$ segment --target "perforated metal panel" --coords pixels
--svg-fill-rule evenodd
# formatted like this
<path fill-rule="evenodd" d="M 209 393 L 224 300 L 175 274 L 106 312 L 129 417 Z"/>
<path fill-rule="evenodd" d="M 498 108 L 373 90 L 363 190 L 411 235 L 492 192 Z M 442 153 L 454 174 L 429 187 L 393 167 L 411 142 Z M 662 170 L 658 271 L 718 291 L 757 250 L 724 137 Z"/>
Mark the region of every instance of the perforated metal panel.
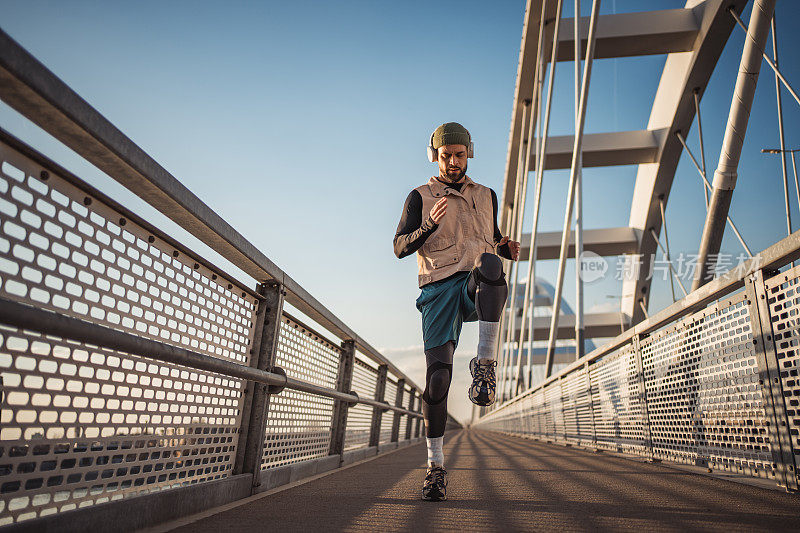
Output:
<path fill-rule="evenodd" d="M 641 339 L 638 344 L 641 363 L 633 341 L 593 361 L 589 365 L 588 383 L 584 367 L 579 367 L 484 417 L 479 426 L 497 430 L 558 440 L 563 426 L 568 440 L 623 452 L 679 462 L 703 465 L 753 476 L 775 478 L 758 364 L 751 327 L 752 320 L 744 293 L 740 291 Z M 767 285 L 788 409 L 792 408 L 793 437 L 796 444 L 799 421 L 797 412 L 796 385 L 797 333 L 798 297 L 795 290 L 800 269 L 794 269 L 769 281 Z"/>
<path fill-rule="evenodd" d="M 328 455 L 330 446 L 333 400 L 303 392 L 286 389 L 281 394 L 271 397 L 265 432 L 264 448 L 261 465 L 262 470 Z M 279 338 L 275 364 L 284 369 L 289 377 L 331 388 L 336 386 L 340 348 L 304 326 L 288 315 L 284 315 L 281 321 Z"/>
<path fill-rule="evenodd" d="M 150 491 L 229 476 L 236 452 L 243 386 L 241 381 L 33 333 L 4 328 L 0 332 L 0 366 L 6 395 L 0 415 L 0 523 L 7 523 Z M 102 200 L 88 188 L 83 189 L 53 172 L 43 173 L 40 165 L 0 142 L 0 296 L 220 358 L 248 364 L 256 302 L 255 294 L 229 281 L 184 250 L 173 247 Z"/>
<path fill-rule="evenodd" d="M 604 448 L 638 454 L 645 454 L 644 429 L 644 415 L 642 402 L 640 377 L 636 370 L 635 352 L 630 344 L 590 364 L 590 378 L 592 389 L 592 400 L 595 410 L 594 420 L 597 446 Z"/>
<path fill-rule="evenodd" d="M 541 404 L 533 401 L 533 396 L 528 396 L 508 406 L 504 410 L 503 416 L 497 416 L 483 427 L 509 433 L 533 434 L 538 435 L 541 433 L 540 428 L 540 414 L 539 409 Z"/>
<path fill-rule="evenodd" d="M 552 428 L 552 417 L 549 406 L 545 401 L 545 394 L 543 390 L 539 390 L 520 398 L 505 406 L 502 411 L 493 414 L 490 420 L 481 422 L 482 428 L 514 434 L 530 435 L 540 438 L 548 438 L 546 432 L 549 420 Z"/>
<path fill-rule="evenodd" d="M 566 376 L 561 380 L 563 413 L 566 441 L 586 444 L 591 443 L 593 439 L 593 424 L 588 376 L 585 370 L 581 369 Z"/>
<path fill-rule="evenodd" d="M 391 436 L 394 417 L 394 411 L 385 411 L 381 419 L 380 442 L 382 444 L 391 441 Z M 397 388 L 397 382 L 393 378 L 389 377 L 387 379 L 385 393 L 384 397 L 386 402 L 393 406 L 395 401 Z"/>
<path fill-rule="evenodd" d="M 0 524 L 76 508 L 144 492 L 229 476 L 236 452 L 243 386 L 242 381 L 149 360 L 8 328 L 0 328 L 0 370 L 4 379 L 6 397 L 0 416 Z"/>
<path fill-rule="evenodd" d="M 0 294 L 6 297 L 146 337 L 183 346 L 198 352 L 247 364 L 257 301 L 247 290 L 224 279 L 198 261 L 158 239 L 153 234 L 52 172 L 43 180 L 42 169 L 31 160 L 0 143 L 0 288 Z"/>
<path fill-rule="evenodd" d="M 549 412 L 548 407 L 545 401 L 545 391 L 541 389 L 530 395 L 531 400 L 528 409 L 530 409 L 532 423 L 530 426 L 529 434 L 537 436 L 544 435 L 548 424 L 548 420 Z M 524 417 L 524 411 L 519 415 Z"/>
<path fill-rule="evenodd" d="M 347 422 L 345 440 L 345 450 L 357 449 L 368 445 L 372 421 L 373 407 L 368 405 L 361 404 L 349 408 Z M 374 398 L 377 382 L 377 367 L 358 353 L 355 360 L 352 382 L 352 389 L 362 398 Z"/>
<path fill-rule="evenodd" d="M 561 398 L 560 382 L 556 381 L 545 388 L 545 399 L 547 411 L 545 433 L 549 437 L 553 439 L 558 439 L 563 438 L 564 432 L 563 416 Z"/>
<path fill-rule="evenodd" d="M 409 422 L 409 418 L 407 415 L 403 415 L 400 420 L 398 441 L 402 441 L 405 440 L 406 430 Z M 403 404 L 405 408 L 410 410 L 413 409 L 412 398 L 412 389 L 408 387 L 404 387 Z"/>
<path fill-rule="evenodd" d="M 585 368 L 579 368 L 542 388 L 538 388 L 512 404 L 488 415 L 480 427 L 513 433 L 518 433 L 549 440 L 575 442 L 586 444 L 594 443 L 595 433 L 598 447 L 644 454 L 644 432 L 639 379 L 637 374 L 632 346 L 627 346 L 593 362 L 589 369 L 588 380 Z"/>
<path fill-rule="evenodd" d="M 516 409 L 517 413 L 516 415 L 518 430 L 521 434 L 526 435 L 539 434 L 538 421 L 538 417 L 533 413 L 534 399 L 535 395 L 526 395 L 520 402 L 521 405 Z"/>
<path fill-rule="evenodd" d="M 758 368 L 747 305 L 743 293 L 713 305 L 643 340 L 641 345 L 654 456 L 672 461 L 694 464 L 709 464 L 716 468 L 769 477 L 774 476 L 761 388 L 759 384 Z"/>
<path fill-rule="evenodd" d="M 800 294 L 798 290 L 800 283 L 800 265 L 767 280 L 765 284 L 774 338 L 774 342 L 783 395 L 795 465 L 800 464 L 800 379 L 800 354 L 798 350 L 800 343 Z"/>

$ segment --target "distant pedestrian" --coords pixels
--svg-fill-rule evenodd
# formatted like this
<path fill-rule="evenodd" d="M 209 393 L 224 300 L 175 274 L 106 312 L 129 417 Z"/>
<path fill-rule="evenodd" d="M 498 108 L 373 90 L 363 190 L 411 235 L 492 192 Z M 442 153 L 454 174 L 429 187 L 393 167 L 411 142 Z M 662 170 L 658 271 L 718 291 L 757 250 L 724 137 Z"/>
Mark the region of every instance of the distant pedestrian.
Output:
<path fill-rule="evenodd" d="M 394 251 L 399 259 L 417 252 L 419 286 L 422 291 L 415 304 L 422 315 L 422 328 L 427 367 L 423 406 L 428 450 L 427 469 L 422 491 L 422 499 L 434 501 L 445 500 L 447 483 L 442 447 L 447 415 L 447 398 L 452 377 L 453 358 L 463 322 L 479 321 L 479 338 L 476 355 L 468 364 L 473 381 L 468 391 L 469 400 L 482 407 L 494 403 L 496 386 L 495 367 L 495 351 L 500 319 L 508 291 L 500 255 L 507 259 L 518 260 L 520 244 L 502 235 L 497 225 L 497 196 L 491 189 L 476 183 L 467 176 L 467 159 L 473 157 L 474 147 L 469 132 L 460 124 L 452 122 L 440 125 L 432 134 L 428 148 L 429 161 L 438 163 L 439 173 L 408 194 L 394 240 Z"/>

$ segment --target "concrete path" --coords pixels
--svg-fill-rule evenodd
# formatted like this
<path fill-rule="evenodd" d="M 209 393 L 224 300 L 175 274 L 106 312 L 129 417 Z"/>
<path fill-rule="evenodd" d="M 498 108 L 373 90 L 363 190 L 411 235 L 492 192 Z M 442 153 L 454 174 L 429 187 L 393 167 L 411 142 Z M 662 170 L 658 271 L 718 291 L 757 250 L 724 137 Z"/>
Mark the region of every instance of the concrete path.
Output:
<path fill-rule="evenodd" d="M 467 430 L 454 433 L 444 442 L 449 484 L 447 502 L 424 502 L 419 499 L 424 470 L 425 445 L 415 445 L 185 525 L 175 530 L 187 533 L 230 531 L 535 531 L 658 530 L 673 531 L 800 530 L 800 496 L 690 473 L 665 466 L 491 433 Z"/>

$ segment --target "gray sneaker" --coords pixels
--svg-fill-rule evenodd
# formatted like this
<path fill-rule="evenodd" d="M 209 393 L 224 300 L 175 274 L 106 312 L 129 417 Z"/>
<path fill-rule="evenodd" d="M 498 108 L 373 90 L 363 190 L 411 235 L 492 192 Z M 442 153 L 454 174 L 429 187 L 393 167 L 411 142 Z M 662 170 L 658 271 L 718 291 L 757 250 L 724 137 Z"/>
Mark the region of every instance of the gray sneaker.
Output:
<path fill-rule="evenodd" d="M 470 361 L 469 368 L 473 378 L 473 382 L 468 391 L 468 395 L 471 402 L 480 406 L 488 406 L 494 403 L 496 391 L 496 381 L 495 368 L 498 361 L 492 361 L 486 364 L 478 362 L 477 356 Z"/>

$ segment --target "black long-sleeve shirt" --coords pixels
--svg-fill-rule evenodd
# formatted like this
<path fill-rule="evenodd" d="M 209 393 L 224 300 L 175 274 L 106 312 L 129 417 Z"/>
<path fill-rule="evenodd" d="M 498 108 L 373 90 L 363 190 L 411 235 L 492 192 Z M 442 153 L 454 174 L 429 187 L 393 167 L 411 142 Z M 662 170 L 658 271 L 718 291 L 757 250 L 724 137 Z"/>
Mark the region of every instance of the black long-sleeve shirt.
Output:
<path fill-rule="evenodd" d="M 394 239 L 394 252 L 398 258 L 403 258 L 417 251 L 431 234 L 439 227 L 434 223 L 428 213 L 423 221 L 422 204 L 422 198 L 418 190 L 412 190 L 406 199 Z M 493 209 L 494 233 L 494 241 L 499 242 L 503 236 L 497 224 L 497 218 L 498 204 L 495 192 L 490 189 Z M 511 259 L 511 254 L 507 243 L 497 248 L 498 255 L 507 259 Z M 446 184 L 460 191 L 462 183 Z"/>

